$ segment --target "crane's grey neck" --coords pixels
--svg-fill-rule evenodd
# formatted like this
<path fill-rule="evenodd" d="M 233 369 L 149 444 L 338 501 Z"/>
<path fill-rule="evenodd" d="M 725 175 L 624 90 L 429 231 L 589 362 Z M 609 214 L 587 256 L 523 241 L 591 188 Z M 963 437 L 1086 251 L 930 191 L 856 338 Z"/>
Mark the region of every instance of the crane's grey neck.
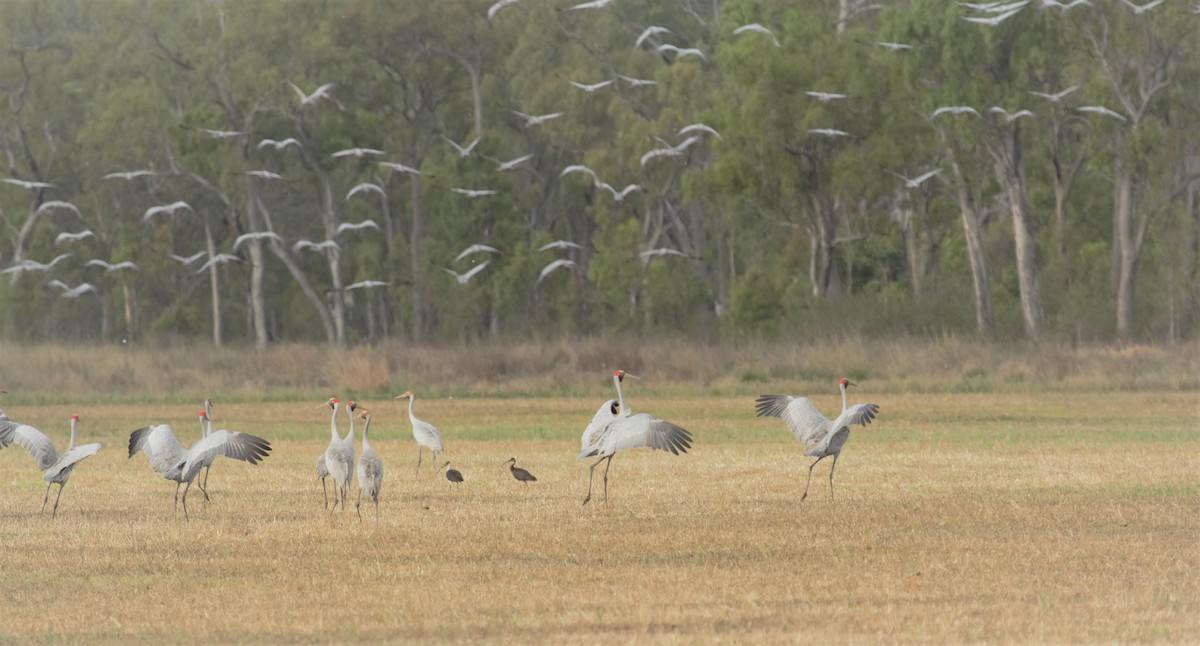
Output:
<path fill-rule="evenodd" d="M 334 403 L 333 405 L 331 419 L 331 429 L 332 439 L 340 441 L 341 438 L 338 430 L 337 421 L 338 409 L 340 403 Z"/>
<path fill-rule="evenodd" d="M 618 402 L 620 413 L 623 414 L 628 410 L 626 406 L 621 385 L 621 378 L 615 374 L 613 378 L 618 396 Z"/>
<path fill-rule="evenodd" d="M 76 428 L 77 420 L 73 418 L 71 420 L 71 430 L 69 443 L 67 449 L 69 451 L 74 447 L 76 436 Z"/>
<path fill-rule="evenodd" d="M 364 422 L 363 437 L 363 447 L 369 446 L 369 440 L 368 436 L 371 417 L 366 417 Z M 353 422 L 351 426 L 350 436 L 351 440 L 353 437 L 354 429 Z"/>
<path fill-rule="evenodd" d="M 415 399 L 415 395 L 410 395 L 409 400 L 408 411 L 410 416 L 410 420 L 414 419 L 413 407 Z"/>
<path fill-rule="evenodd" d="M 353 439 L 355 432 L 355 425 L 354 412 L 351 406 L 347 405 L 346 409 L 349 420 L 349 431 L 347 437 L 351 440 Z M 365 429 L 364 431 L 364 441 L 365 439 Z"/>
<path fill-rule="evenodd" d="M 848 405 L 848 397 L 847 390 L 848 392 L 847 384 L 843 381 L 840 385 L 841 394 L 842 396 L 843 412 L 847 409 Z"/>

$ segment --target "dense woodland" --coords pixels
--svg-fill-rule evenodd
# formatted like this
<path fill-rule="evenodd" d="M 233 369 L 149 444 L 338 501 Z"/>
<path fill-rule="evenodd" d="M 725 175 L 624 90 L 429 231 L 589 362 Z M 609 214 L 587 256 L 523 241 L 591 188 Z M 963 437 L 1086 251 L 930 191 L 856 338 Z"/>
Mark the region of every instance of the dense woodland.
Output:
<path fill-rule="evenodd" d="M 931 0 L 758 0 L 464 1 L 11 0 L 0 4 L 0 139 L 4 179 L 0 186 L 0 335 L 11 341 L 186 339 L 261 346 L 282 340 L 349 344 L 389 338 L 416 343 L 620 334 L 695 337 L 975 334 L 997 338 L 1182 340 L 1200 330 L 1200 56 L 1200 16 L 1190 3 L 1093 0 L 1064 8 L 1049 0 L 983 5 Z"/>

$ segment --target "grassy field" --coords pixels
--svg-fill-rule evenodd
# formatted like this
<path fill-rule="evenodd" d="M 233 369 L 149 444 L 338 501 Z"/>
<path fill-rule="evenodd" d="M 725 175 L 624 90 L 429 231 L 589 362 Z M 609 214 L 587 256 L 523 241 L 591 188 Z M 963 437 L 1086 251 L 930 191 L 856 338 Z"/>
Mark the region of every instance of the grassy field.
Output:
<path fill-rule="evenodd" d="M 687 396 L 634 390 L 631 403 L 694 431 L 694 451 L 682 457 L 644 450 L 618 455 L 612 464 L 608 503 L 579 507 L 587 485 L 587 464 L 573 459 L 581 430 L 608 389 L 589 397 L 417 399 L 417 415 L 442 427 L 451 460 L 468 478 L 459 490 L 427 470 L 415 476 L 416 452 L 402 402 L 367 401 L 375 420 L 372 436 L 388 467 L 379 520 L 324 512 L 312 462 L 328 443 L 328 413 L 313 400 L 217 404 L 217 424 L 270 437 L 276 450 L 260 467 L 219 461 L 210 477 L 211 503 L 191 497 L 192 522 L 172 515 L 173 484 L 152 475 L 143 456 L 126 459 L 128 431 L 149 422 L 171 422 L 187 443 L 195 439 L 198 405 L 97 403 L 75 410 L 70 402 L 7 406 L 11 415 L 45 430 L 63 447 L 70 413 L 82 415 L 80 442 L 102 441 L 106 448 L 75 470 L 55 521 L 38 513 L 44 488 L 28 455 L 16 446 L 0 451 L 0 595 L 0 642 L 250 641 L 739 642 L 851 641 L 1018 642 L 1200 641 L 1200 406 L 1196 392 L 1167 389 L 1125 392 L 903 392 L 872 390 L 868 381 L 854 397 L 883 407 L 875 425 L 854 431 L 836 470 L 836 501 L 828 497 L 828 459 L 816 468 L 810 499 L 799 502 L 808 461 L 779 421 L 753 418 L 753 396 Z M 514 481 L 501 463 L 513 456 L 540 479 L 528 488 Z M 814 401 L 828 412 L 840 405 L 831 382 Z"/>

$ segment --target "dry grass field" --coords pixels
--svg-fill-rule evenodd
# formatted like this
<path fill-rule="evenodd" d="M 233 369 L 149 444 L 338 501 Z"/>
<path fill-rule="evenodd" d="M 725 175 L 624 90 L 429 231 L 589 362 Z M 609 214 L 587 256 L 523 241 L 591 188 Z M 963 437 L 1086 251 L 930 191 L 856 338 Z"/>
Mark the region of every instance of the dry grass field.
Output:
<path fill-rule="evenodd" d="M 678 457 L 641 448 L 613 459 L 609 500 L 579 507 L 587 488 L 587 462 L 574 460 L 582 427 L 612 390 L 604 344 L 445 352 L 360 348 L 333 362 L 328 349 L 292 347 L 240 357 L 235 348 L 211 353 L 172 347 L 127 354 L 124 348 L 0 347 L 0 406 L 65 445 L 70 414 L 82 416 L 78 442 L 103 442 L 104 450 L 75 469 L 55 519 L 39 513 L 44 487 L 28 454 L 17 446 L 0 450 L 0 642 L 480 642 L 791 642 L 813 638 L 825 641 L 1200 642 L 1200 404 L 1197 348 L 976 348 L 950 339 L 911 349 L 850 341 L 829 349 L 741 347 L 717 352 L 673 344 L 614 359 L 644 379 L 629 383 L 631 406 L 687 426 L 697 437 L 692 453 Z M 143 455 L 126 459 L 129 432 L 147 423 L 171 423 L 186 444 L 197 438 L 199 400 L 215 396 L 217 425 L 269 437 L 276 450 L 261 466 L 218 460 L 209 482 L 213 502 L 190 496 L 191 523 L 172 513 L 174 485 L 151 472 Z M 331 394 L 356 398 L 373 412 L 372 438 L 387 467 L 378 526 L 370 512 L 325 514 L 312 463 L 329 442 L 329 411 L 317 404 Z M 830 414 L 840 406 L 834 380 L 844 374 L 860 381 L 851 401 L 874 401 L 883 408 L 874 425 L 853 431 L 835 474 L 836 499 L 828 497 L 828 459 L 816 468 L 809 501 L 799 502 L 808 461 L 779 419 L 754 419 L 754 395 L 771 391 L 808 395 Z M 449 457 L 468 479 L 458 490 L 426 468 L 418 475 L 405 402 L 389 398 L 409 387 L 417 390 L 416 413 L 443 429 Z M 502 463 L 513 456 L 540 479 L 528 487 L 512 479 Z"/>
<path fill-rule="evenodd" d="M 51 642 L 671 642 L 978 642 L 1200 642 L 1200 402 L 1195 391 L 1167 389 L 1116 391 L 906 392 L 896 381 L 876 391 L 868 379 L 853 397 L 883 406 L 876 424 L 854 431 L 838 465 L 835 501 L 828 496 L 828 459 L 815 470 L 812 495 L 799 502 L 807 462 L 779 419 L 755 419 L 750 394 L 690 396 L 634 385 L 631 404 L 689 427 L 696 436 L 694 450 L 682 457 L 644 450 L 618 455 L 612 464 L 608 502 L 579 507 L 588 481 L 586 463 L 574 460 L 579 432 L 611 388 L 597 378 L 594 397 L 417 398 L 417 415 L 442 427 L 453 463 L 468 479 L 457 491 L 429 470 L 415 476 L 416 453 L 402 401 L 362 401 L 374 414 L 373 442 L 388 464 L 379 520 L 324 512 L 312 462 L 328 443 L 328 409 L 317 409 L 318 398 L 261 403 L 217 402 L 217 424 L 270 437 L 276 451 L 260 466 L 218 461 L 210 477 L 211 504 L 191 496 L 192 522 L 172 515 L 173 484 L 152 475 L 143 456 L 126 459 L 128 431 L 151 421 L 172 423 L 189 444 L 196 436 L 197 403 L 7 403 L 9 414 L 45 430 L 62 447 L 70 413 L 82 415 L 80 442 L 102 441 L 106 448 L 75 470 L 55 520 L 38 513 L 44 488 L 30 458 L 19 446 L 0 451 L 0 643 Z M 540 480 L 527 487 L 513 480 L 501 463 L 513 455 Z M 823 411 L 839 407 L 833 380 L 810 394 Z"/>

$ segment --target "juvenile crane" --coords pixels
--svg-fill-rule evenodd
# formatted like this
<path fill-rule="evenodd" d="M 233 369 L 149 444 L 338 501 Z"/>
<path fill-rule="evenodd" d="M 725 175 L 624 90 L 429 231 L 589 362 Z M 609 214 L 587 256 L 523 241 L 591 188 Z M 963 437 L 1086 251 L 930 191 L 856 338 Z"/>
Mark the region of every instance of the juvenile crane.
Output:
<path fill-rule="evenodd" d="M 354 432 L 353 426 L 344 439 L 340 436 L 337 426 L 337 419 L 340 401 L 334 396 L 325 403 L 332 409 L 331 420 L 331 441 L 325 452 L 325 466 L 335 485 L 335 501 L 329 512 L 335 511 L 340 501 L 344 512 L 348 493 L 348 489 L 354 474 L 355 459 Z"/>
<path fill-rule="evenodd" d="M 384 466 L 380 456 L 369 443 L 369 429 L 371 421 L 371 411 L 364 411 L 362 415 L 364 422 L 362 449 L 356 468 L 359 485 L 359 492 L 356 501 L 356 509 L 361 523 L 361 507 L 362 497 L 365 492 L 368 499 L 374 502 L 376 514 L 376 525 L 379 521 L 379 499 L 384 473 Z"/>
<path fill-rule="evenodd" d="M 76 427 L 79 421 L 78 415 L 72 415 L 70 419 L 70 439 L 66 452 L 59 454 L 48 437 L 37 429 L 31 426 L 10 420 L 5 415 L 0 421 L 0 449 L 15 443 L 27 450 L 37 463 L 39 468 L 43 473 L 43 479 L 48 483 L 41 510 L 42 514 L 48 501 L 49 490 L 53 484 L 58 484 L 59 488 L 52 514 L 52 518 L 56 517 L 57 508 L 61 497 L 62 490 L 76 465 L 83 460 L 95 454 L 102 448 L 102 444 L 94 443 L 75 447 Z"/>
<path fill-rule="evenodd" d="M 519 467 L 515 466 L 516 460 L 514 456 L 504 463 L 509 466 L 510 472 L 515 479 L 528 485 L 529 482 L 537 481 L 537 478 L 527 470 Z"/>
<path fill-rule="evenodd" d="M 176 509 L 180 501 L 179 486 L 186 483 L 182 497 L 185 520 L 190 520 L 186 504 L 186 498 L 191 485 L 206 460 L 218 455 L 257 464 L 269 454 L 271 447 L 267 440 L 250 434 L 222 429 L 211 432 L 193 445 L 190 449 L 184 449 L 167 423 L 139 428 L 132 432 L 129 441 L 129 458 L 140 452 L 144 452 L 152 469 L 166 479 L 176 482 Z M 207 418 L 206 412 L 202 411 L 200 415 Z"/>
<path fill-rule="evenodd" d="M 806 456 L 817 457 L 809 467 L 806 487 L 800 501 L 807 497 L 811 480 L 813 467 L 825 457 L 834 456 L 829 476 L 831 499 L 833 499 L 833 478 L 837 460 L 850 432 L 850 426 L 855 425 L 867 426 L 876 416 L 880 407 L 872 403 L 861 403 L 848 407 L 847 392 L 848 387 L 857 385 L 843 377 L 839 383 L 843 406 L 842 413 L 832 422 L 819 412 L 808 398 L 783 395 L 762 395 L 756 401 L 756 416 L 782 417 L 798 442 L 804 446 Z"/>
<path fill-rule="evenodd" d="M 601 462 L 607 461 L 604 476 L 604 494 L 607 501 L 607 474 L 612 459 L 619 450 L 643 447 L 667 451 L 677 455 L 691 449 L 692 437 L 691 433 L 679 426 L 644 413 L 632 415 L 624 400 L 621 383 L 628 374 L 621 370 L 616 370 L 612 378 L 618 394 L 618 401 L 609 400 L 603 404 L 585 430 L 581 440 L 581 450 L 576 459 L 601 456 L 590 468 L 588 493 L 582 504 L 586 505 L 591 499 L 594 470 Z"/>
<path fill-rule="evenodd" d="M 409 399 L 408 412 L 414 437 L 419 447 L 418 461 L 416 471 L 419 475 L 419 469 L 422 460 L 423 450 L 427 448 L 433 451 L 435 460 L 444 448 L 441 434 L 435 426 L 415 417 L 413 410 L 413 404 L 415 397 L 411 390 L 393 399 Z"/>

